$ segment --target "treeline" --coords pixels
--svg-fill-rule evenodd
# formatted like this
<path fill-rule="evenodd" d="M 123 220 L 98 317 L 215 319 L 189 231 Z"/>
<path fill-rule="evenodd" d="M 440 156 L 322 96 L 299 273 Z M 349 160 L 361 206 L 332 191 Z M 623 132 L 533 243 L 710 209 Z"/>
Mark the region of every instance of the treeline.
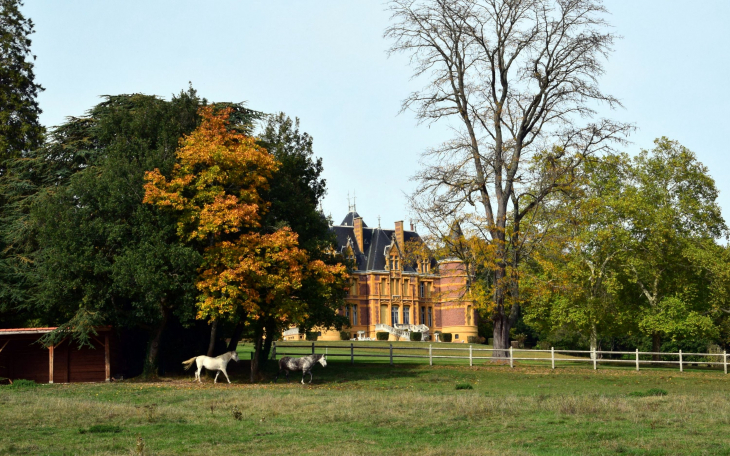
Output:
<path fill-rule="evenodd" d="M 570 183 L 544 201 L 529 222 L 521 224 L 520 245 L 508 247 L 508 255 L 522 255 L 519 268 L 508 272 L 513 299 L 519 295 L 520 314 L 511 330 L 511 338 L 530 346 L 608 350 L 621 350 L 706 352 L 713 344 L 726 349 L 730 342 L 730 252 L 727 246 L 728 230 L 717 201 L 718 191 L 707 169 L 692 152 L 675 141 L 660 137 L 652 150 L 644 150 L 634 157 L 624 154 L 609 154 L 587 158 L 576 170 Z M 485 315 L 490 314 L 494 289 L 492 270 L 495 259 L 493 250 L 476 235 L 465 234 L 442 244 L 443 252 L 451 252 L 456 245 L 468 252 L 473 273 L 472 295 Z M 482 331 L 486 338 L 491 334 L 490 320 L 482 321 Z"/>
<path fill-rule="evenodd" d="M 318 207 L 326 191 L 321 159 L 314 157 L 311 136 L 299 130 L 299 122 L 282 114 L 266 115 L 234 102 L 212 103 L 200 97 L 192 87 L 168 99 L 140 94 L 108 96 L 81 117 L 69 117 L 62 125 L 48 130 L 39 125 L 37 95 L 43 88 L 34 81 L 30 39 L 34 25 L 19 12 L 19 2 L 2 2 L 2 121 L 0 137 L 0 327 L 59 326 L 42 341 L 50 345 L 69 337 L 85 344 L 100 325 L 112 325 L 119 335 L 128 375 L 161 373 L 179 368 L 179 361 L 195 354 L 216 355 L 235 348 L 240 338 L 252 339 L 255 351 L 250 377 L 254 380 L 261 361 L 266 361 L 271 342 L 289 325 L 340 327 L 345 321 L 335 313 L 344 301 L 347 270 L 342 258 L 330 255 L 335 241 Z"/>

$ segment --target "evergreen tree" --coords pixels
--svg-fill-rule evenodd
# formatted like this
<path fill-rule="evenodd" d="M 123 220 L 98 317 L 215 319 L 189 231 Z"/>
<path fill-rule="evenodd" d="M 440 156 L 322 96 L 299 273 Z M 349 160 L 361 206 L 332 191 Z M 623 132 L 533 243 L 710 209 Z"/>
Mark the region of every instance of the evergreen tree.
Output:
<path fill-rule="evenodd" d="M 44 89 L 36 83 L 33 70 L 35 57 L 30 52 L 31 42 L 29 36 L 34 33 L 32 21 L 24 17 L 20 10 L 22 2 L 18 0 L 0 0 L 0 176 L 4 173 L 4 163 L 7 159 L 20 156 L 24 152 L 37 147 L 40 143 L 43 129 L 39 122 L 38 117 L 41 112 L 36 99 L 37 94 Z"/>

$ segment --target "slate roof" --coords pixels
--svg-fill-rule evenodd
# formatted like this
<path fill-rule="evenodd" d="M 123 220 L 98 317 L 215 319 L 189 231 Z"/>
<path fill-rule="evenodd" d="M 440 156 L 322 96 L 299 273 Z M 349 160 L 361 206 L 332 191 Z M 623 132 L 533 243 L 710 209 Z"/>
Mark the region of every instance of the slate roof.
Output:
<path fill-rule="evenodd" d="M 340 225 L 336 225 L 331 227 L 336 235 L 339 253 L 345 253 L 349 242 L 354 252 L 358 271 L 384 271 L 386 263 L 385 248 L 390 245 L 395 234 L 395 230 L 390 230 L 378 228 L 370 228 L 363 222 L 363 252 L 358 248 L 354 228 L 354 219 L 361 216 L 355 212 L 349 212 L 345 217 Z M 404 241 L 407 242 L 416 239 L 420 239 L 420 236 L 414 231 L 404 230 Z M 403 272 L 417 272 L 413 265 L 408 264 L 404 265 Z M 402 251 L 405 246 L 399 246 Z"/>

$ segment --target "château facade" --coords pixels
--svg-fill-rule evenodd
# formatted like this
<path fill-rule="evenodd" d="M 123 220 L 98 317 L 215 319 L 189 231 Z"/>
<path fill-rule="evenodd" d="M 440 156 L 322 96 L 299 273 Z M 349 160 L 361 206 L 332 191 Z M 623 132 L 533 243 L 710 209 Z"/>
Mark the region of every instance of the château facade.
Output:
<path fill-rule="evenodd" d="M 452 342 L 460 343 L 467 342 L 469 336 L 477 336 L 477 317 L 471 302 L 465 296 L 467 282 L 466 269 L 459 259 L 448 259 L 437 262 L 432 257 L 409 261 L 406 258 L 406 243 L 422 241 L 413 228 L 405 231 L 402 220 L 395 222 L 395 229 L 369 228 L 357 212 L 351 210 L 339 224 L 331 227 L 336 235 L 339 253 L 353 260 L 355 267 L 346 307 L 339 311 L 349 319 L 351 328 L 345 329 L 354 336 L 358 334 L 375 340 L 377 331 L 390 331 L 392 341 L 410 330 L 426 330 L 433 340 L 436 332 L 452 333 Z M 322 331 L 319 340 L 340 340 L 340 334 L 336 331 Z M 286 332 L 285 339 L 301 338 L 299 334 Z"/>

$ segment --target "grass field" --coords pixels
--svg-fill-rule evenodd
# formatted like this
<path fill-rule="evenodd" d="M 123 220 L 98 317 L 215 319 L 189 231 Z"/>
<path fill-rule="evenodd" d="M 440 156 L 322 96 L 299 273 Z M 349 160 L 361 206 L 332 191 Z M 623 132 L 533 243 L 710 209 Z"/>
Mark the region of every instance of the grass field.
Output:
<path fill-rule="evenodd" d="M 303 386 L 297 382 L 272 384 L 273 369 L 259 385 L 246 384 L 247 368 L 231 366 L 233 384 L 192 384 L 189 378 L 165 378 L 155 382 L 127 381 L 104 384 L 41 385 L 34 387 L 0 387 L 0 454 L 106 455 L 136 454 L 138 436 L 143 441 L 146 455 L 193 454 L 225 454 L 438 455 L 509 455 L 628 454 L 659 455 L 730 454 L 730 378 L 717 371 L 690 370 L 681 374 L 675 369 L 598 369 L 571 366 L 552 371 L 549 367 L 519 364 L 512 370 L 507 366 L 482 363 L 474 367 L 462 364 L 397 363 L 392 368 L 386 359 L 374 364 L 332 359 L 326 368 L 316 367 L 313 385 Z M 664 395 L 645 395 L 651 389 Z"/>

